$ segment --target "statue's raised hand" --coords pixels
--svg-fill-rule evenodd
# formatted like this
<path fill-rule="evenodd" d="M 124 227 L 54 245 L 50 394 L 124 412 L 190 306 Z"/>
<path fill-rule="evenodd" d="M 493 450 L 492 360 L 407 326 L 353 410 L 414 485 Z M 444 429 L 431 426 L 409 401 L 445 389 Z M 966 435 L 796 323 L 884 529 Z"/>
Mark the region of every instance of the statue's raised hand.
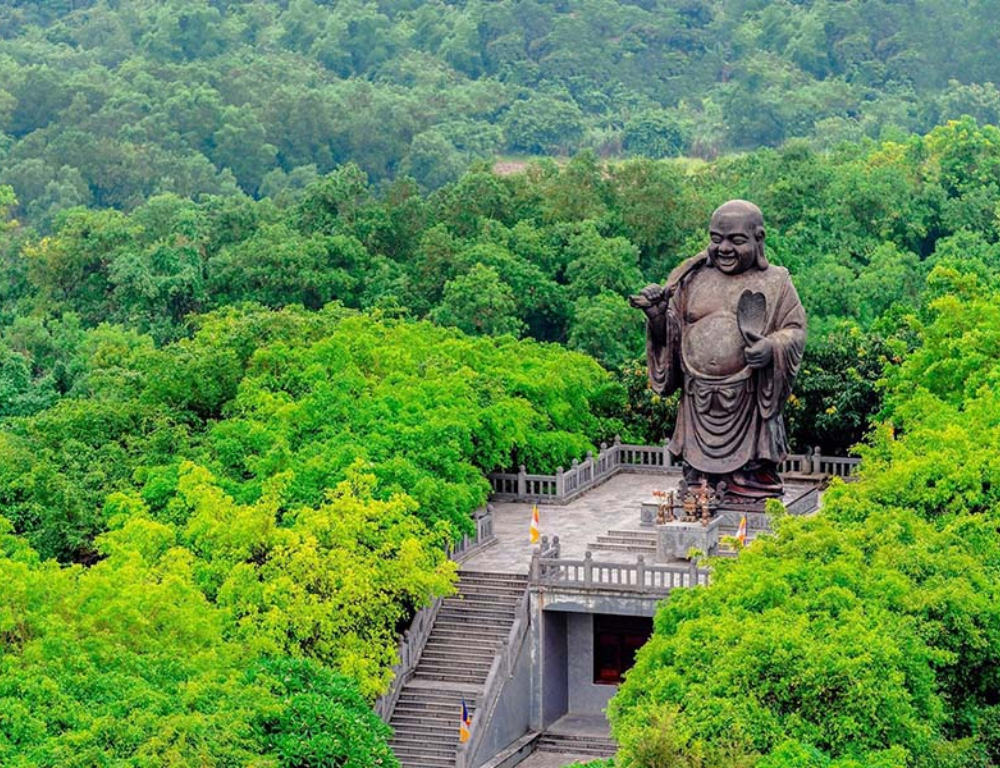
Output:
<path fill-rule="evenodd" d="M 669 298 L 666 293 L 664 287 L 658 284 L 649 284 L 638 293 L 629 297 L 629 302 L 632 307 L 643 310 L 650 320 L 663 316 L 666 312 Z"/>

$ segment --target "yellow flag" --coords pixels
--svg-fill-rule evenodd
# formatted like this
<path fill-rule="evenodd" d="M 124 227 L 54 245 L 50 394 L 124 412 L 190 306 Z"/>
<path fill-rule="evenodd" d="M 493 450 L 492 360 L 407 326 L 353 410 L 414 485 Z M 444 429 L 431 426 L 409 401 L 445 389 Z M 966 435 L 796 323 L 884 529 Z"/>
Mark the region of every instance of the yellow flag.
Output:
<path fill-rule="evenodd" d="M 532 511 L 532 516 L 530 528 L 530 544 L 538 544 L 540 537 L 540 528 L 539 513 L 537 504 L 534 504 Z"/>
<path fill-rule="evenodd" d="M 747 532 L 747 518 L 745 514 L 741 518 L 736 536 L 742 546 L 746 546 Z"/>
<path fill-rule="evenodd" d="M 462 696 L 462 714 L 459 733 L 459 739 L 460 743 L 466 743 L 470 737 L 471 715 L 470 716 L 466 702 Z"/>

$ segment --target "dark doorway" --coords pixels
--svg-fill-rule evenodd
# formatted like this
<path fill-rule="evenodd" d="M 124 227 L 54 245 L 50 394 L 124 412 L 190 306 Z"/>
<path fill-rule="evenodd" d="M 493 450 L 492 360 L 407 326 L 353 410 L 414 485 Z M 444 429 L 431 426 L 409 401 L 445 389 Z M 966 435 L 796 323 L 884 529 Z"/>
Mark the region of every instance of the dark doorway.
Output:
<path fill-rule="evenodd" d="M 634 665 L 636 651 L 651 637 L 653 625 L 651 618 L 641 617 L 606 615 L 594 615 L 594 682 L 598 684 L 615 684 L 620 683 L 625 672 Z"/>

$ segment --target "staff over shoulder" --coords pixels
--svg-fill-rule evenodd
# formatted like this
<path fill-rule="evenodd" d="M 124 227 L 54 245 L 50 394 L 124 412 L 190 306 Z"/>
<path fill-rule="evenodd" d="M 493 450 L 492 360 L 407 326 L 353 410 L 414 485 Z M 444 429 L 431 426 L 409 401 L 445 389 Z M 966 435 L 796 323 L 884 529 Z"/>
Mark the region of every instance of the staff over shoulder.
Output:
<path fill-rule="evenodd" d="M 674 268 L 664 285 L 649 285 L 630 300 L 633 306 L 642 310 L 647 316 L 647 357 L 651 386 L 656 393 L 667 396 L 680 387 L 682 391 L 675 430 L 668 450 L 684 460 L 686 481 L 692 486 L 706 479 L 713 487 L 724 481 L 728 498 L 753 502 L 782 495 L 783 487 L 776 468 L 788 453 L 782 408 L 788 398 L 801 361 L 806 335 L 805 313 L 786 268 L 770 265 L 764 251 L 765 231 L 761 211 L 751 203 L 735 199 L 719 207 L 711 217 L 708 248 Z"/>

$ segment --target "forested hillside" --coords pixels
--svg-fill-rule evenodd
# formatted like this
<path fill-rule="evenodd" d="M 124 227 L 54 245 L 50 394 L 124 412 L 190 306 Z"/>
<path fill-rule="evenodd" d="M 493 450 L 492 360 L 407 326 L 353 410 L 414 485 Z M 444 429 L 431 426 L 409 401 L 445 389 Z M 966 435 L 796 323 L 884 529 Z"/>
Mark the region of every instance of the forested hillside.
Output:
<path fill-rule="evenodd" d="M 0 6 L 0 184 L 12 184 L 22 204 L 19 216 L 47 228 L 58 211 L 77 205 L 131 209 L 158 193 L 293 195 L 311 180 L 350 160 L 376 182 L 408 174 L 427 190 L 455 180 L 471 160 L 506 154 L 564 154 L 590 148 L 602 156 L 716 156 L 723 152 L 778 145 L 795 136 L 827 148 L 847 139 L 898 137 L 968 114 L 992 124 L 1000 120 L 1000 68 L 993 2 L 896 1 L 612 0 L 464 2 L 264 0 L 233 2 L 226 0 L 16 0 Z"/>
<path fill-rule="evenodd" d="M 675 404 L 646 388 L 641 317 L 625 298 L 705 246 L 709 213 L 727 198 L 750 198 L 765 210 L 769 258 L 790 268 L 810 318 L 810 342 L 787 414 L 793 448 L 845 452 L 869 434 L 864 482 L 832 491 L 820 520 L 782 523 L 778 536 L 719 569 L 715 585 L 672 601 L 615 708 L 624 765 L 730 766 L 991 766 L 998 757 L 995 498 L 1000 217 L 1000 97 L 989 3 L 898 2 L 368 3 L 359 2 L 5 2 L 0 27 L 0 764 L 21 767 L 82 765 L 395 766 L 370 703 L 387 685 L 398 633 L 416 609 L 450 589 L 454 569 L 442 553 L 486 498 L 485 472 L 521 465 L 549 472 L 608 438 L 659 443 L 672 430 Z M 568 156 L 530 160 L 518 173 L 493 173 L 497 154 Z"/>
<path fill-rule="evenodd" d="M 917 310 L 949 287 L 924 282 L 932 267 L 972 269 L 985 281 L 1000 267 L 996 207 L 1000 199 L 1000 130 L 965 119 L 901 143 L 846 145 L 832 154 L 799 143 L 700 165 L 638 159 L 607 165 L 584 153 L 562 166 L 543 160 L 521 174 L 499 176 L 481 168 L 429 195 L 402 179 L 380 194 L 357 167 L 350 164 L 308 185 L 296 200 L 212 197 L 196 202 L 171 195 L 156 196 L 132 212 L 76 209 L 63 213 L 45 237 L 25 226 L 10 228 L 0 246 L 4 277 L 0 288 L 0 416 L 30 416 L 51 406 L 77 386 L 75 354 L 86 331 L 109 322 L 149 336 L 149 346 L 181 340 L 192 334 L 191 316 L 246 302 L 276 309 L 296 304 L 315 311 L 332 301 L 391 317 L 423 318 L 476 335 L 508 334 L 559 343 L 594 357 L 616 372 L 617 382 L 597 404 L 608 431 L 590 436 L 595 441 L 619 432 L 627 439 L 657 443 L 670 433 L 673 404 L 650 395 L 637 360 L 643 345 L 641 315 L 627 306 L 626 296 L 648 282 L 661 280 L 680 259 L 704 247 L 706 219 L 715 206 L 734 195 L 758 201 L 767 216 L 769 256 L 791 270 L 809 316 L 812 339 L 788 414 L 793 446 L 844 452 L 861 438 L 880 403 L 874 387 L 886 365 L 913 344 Z M 483 469 L 516 466 L 519 457 L 497 456 Z M 535 467 L 552 469 L 559 461 L 534 451 Z"/>

